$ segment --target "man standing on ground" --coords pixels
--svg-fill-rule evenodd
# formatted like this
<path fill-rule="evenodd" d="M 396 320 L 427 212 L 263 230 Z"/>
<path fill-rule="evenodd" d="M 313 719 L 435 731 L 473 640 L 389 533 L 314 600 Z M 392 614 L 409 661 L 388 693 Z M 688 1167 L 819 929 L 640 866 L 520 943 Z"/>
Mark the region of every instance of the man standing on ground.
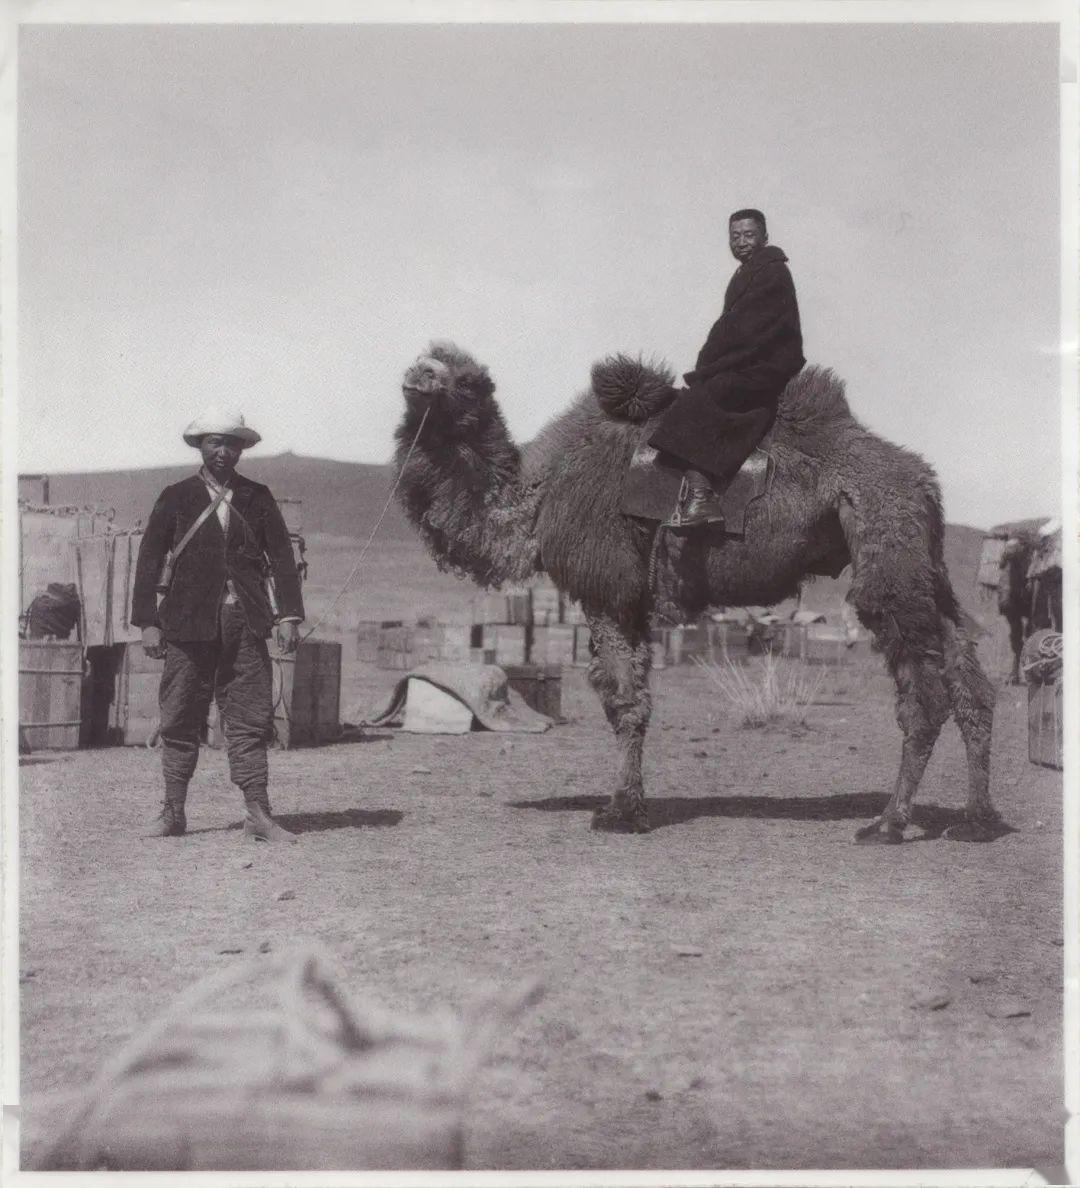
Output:
<path fill-rule="evenodd" d="M 212 698 L 217 702 L 223 724 L 232 781 L 242 789 L 247 812 L 245 834 L 259 841 L 292 842 L 297 838 L 272 820 L 268 795 L 267 744 L 273 736 L 272 667 L 266 640 L 276 624 L 279 650 L 292 653 L 298 645 L 298 625 L 305 616 L 289 532 L 269 488 L 235 473 L 241 452 L 261 439 L 239 413 L 211 408 L 193 421 L 184 432 L 184 441 L 200 451 L 203 463 L 198 473 L 163 490 L 153 508 L 139 549 L 132 603 L 131 623 L 141 628 L 145 654 L 166 660 L 159 693 L 165 801 L 152 837 L 183 835 L 187 788 L 197 764 L 200 741 Z"/>
<path fill-rule="evenodd" d="M 722 315 L 710 331 L 693 370 L 684 375 L 687 388 L 676 391 L 674 399 L 648 443 L 686 468 L 690 499 L 680 516 L 679 528 L 691 528 L 723 522 L 723 514 L 711 482 L 731 478 L 771 426 L 783 387 L 804 365 L 800 320 L 794 285 L 782 250 L 768 244 L 765 216 L 758 210 L 743 208 L 729 218 L 729 246 L 739 265 L 727 288 Z"/>

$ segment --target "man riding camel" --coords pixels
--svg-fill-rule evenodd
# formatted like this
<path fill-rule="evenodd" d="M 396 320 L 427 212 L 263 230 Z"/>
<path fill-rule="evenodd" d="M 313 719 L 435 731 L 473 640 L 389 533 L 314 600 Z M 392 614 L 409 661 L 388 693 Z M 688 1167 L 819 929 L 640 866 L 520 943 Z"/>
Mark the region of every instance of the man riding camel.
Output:
<path fill-rule="evenodd" d="M 140 546 L 133 592 L 131 622 L 141 628 L 146 656 L 166 659 L 159 692 L 164 805 L 151 837 L 178 836 L 186 832 L 185 803 L 211 701 L 216 700 L 224 728 L 231 780 L 241 788 L 246 807 L 245 835 L 259 841 L 294 842 L 297 838 L 272 819 L 268 794 L 267 742 L 273 737 L 273 674 L 266 639 L 276 625 L 278 648 L 283 652 L 295 651 L 304 614 L 299 579 L 288 530 L 269 488 L 235 473 L 240 453 L 261 439 L 237 411 L 208 409 L 185 429 L 184 441 L 201 452 L 202 468 L 188 478 L 164 489 L 153 508 Z"/>
<path fill-rule="evenodd" d="M 741 209 L 729 218 L 729 247 L 739 264 L 727 287 L 722 315 L 710 330 L 692 371 L 685 373 L 686 388 L 675 390 L 675 399 L 663 415 L 648 443 L 686 468 L 689 499 L 679 515 L 677 527 L 684 530 L 723 522 L 723 512 L 712 483 L 729 480 L 771 427 L 784 386 L 804 365 L 800 321 L 795 289 L 784 252 L 768 243 L 765 215 L 754 209 Z"/>

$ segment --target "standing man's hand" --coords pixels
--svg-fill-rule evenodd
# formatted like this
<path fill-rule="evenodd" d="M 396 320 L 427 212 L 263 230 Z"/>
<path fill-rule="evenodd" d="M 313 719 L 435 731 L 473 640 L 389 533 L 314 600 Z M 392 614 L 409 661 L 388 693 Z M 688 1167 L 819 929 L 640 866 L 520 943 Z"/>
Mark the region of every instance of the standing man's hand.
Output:
<path fill-rule="evenodd" d="M 154 626 L 149 626 L 142 629 L 142 644 L 144 653 L 148 658 L 157 659 L 165 658 L 166 646 L 161 628 Z"/>
<path fill-rule="evenodd" d="M 299 643 L 298 623 L 292 621 L 284 621 L 276 625 L 276 639 L 278 650 L 284 654 L 291 654 L 297 650 Z"/>

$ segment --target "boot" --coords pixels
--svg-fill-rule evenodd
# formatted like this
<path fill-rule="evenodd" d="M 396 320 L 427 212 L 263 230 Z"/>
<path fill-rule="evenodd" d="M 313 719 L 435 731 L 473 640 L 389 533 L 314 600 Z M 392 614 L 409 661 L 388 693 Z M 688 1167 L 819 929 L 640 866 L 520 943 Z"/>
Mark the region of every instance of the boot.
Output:
<path fill-rule="evenodd" d="M 270 813 L 268 796 L 265 789 L 260 789 L 253 794 L 245 793 L 247 814 L 244 824 L 244 835 L 252 840 L 282 843 L 294 843 L 298 841 L 298 837 L 275 822 Z"/>
<path fill-rule="evenodd" d="M 187 789 L 186 785 L 172 786 L 167 784 L 161 813 L 146 836 L 150 838 L 182 836 L 186 830 L 185 802 Z"/>
<path fill-rule="evenodd" d="M 709 525 L 723 525 L 724 521 L 723 509 L 709 479 L 700 471 L 690 469 L 685 473 L 689 497 L 685 505 L 678 508 L 670 523 L 670 527 L 679 531 L 688 530 Z"/>

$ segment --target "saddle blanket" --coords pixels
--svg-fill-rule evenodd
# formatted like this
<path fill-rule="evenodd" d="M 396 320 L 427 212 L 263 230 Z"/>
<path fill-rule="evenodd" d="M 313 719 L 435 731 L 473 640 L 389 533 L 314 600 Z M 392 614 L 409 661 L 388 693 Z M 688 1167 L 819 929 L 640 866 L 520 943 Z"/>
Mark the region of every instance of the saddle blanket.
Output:
<path fill-rule="evenodd" d="M 686 470 L 661 461 L 657 450 L 648 444 L 652 426 L 651 422 L 646 427 L 625 475 L 620 509 L 626 515 L 649 520 L 667 522 L 676 510 Z M 715 486 L 725 518 L 723 532 L 728 535 L 743 536 L 745 529 L 745 516 L 748 506 L 766 494 L 771 484 L 774 467 L 773 458 L 767 450 L 759 446 L 754 449 L 736 474 L 725 485 Z"/>

